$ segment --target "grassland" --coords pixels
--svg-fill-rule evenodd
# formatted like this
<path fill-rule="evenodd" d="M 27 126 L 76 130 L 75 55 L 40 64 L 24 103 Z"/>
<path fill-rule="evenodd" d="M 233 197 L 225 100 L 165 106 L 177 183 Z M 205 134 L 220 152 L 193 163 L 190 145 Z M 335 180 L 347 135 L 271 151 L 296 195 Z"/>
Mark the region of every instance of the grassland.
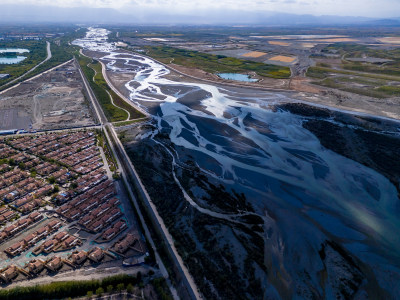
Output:
<path fill-rule="evenodd" d="M 366 45 L 352 44 L 342 44 L 338 43 L 327 47 L 322 51 L 322 55 L 313 57 L 317 61 L 317 65 L 308 69 L 307 76 L 315 79 L 314 84 L 337 89 L 361 95 L 379 98 L 385 98 L 389 97 L 400 96 L 400 49 L 387 50 L 372 48 Z M 369 58 L 374 58 L 382 59 L 382 62 L 369 62 Z M 333 54 L 337 56 L 335 59 L 329 59 L 325 54 L 329 55 Z M 366 61 L 351 61 L 350 58 L 360 58 Z"/>
<path fill-rule="evenodd" d="M 260 76 L 280 79 L 283 78 L 290 78 L 291 73 L 289 68 L 261 63 L 252 61 L 218 55 L 207 54 L 205 53 L 170 47 L 160 46 L 146 46 L 146 53 L 147 55 L 168 65 L 173 59 L 173 63 L 184 66 L 200 69 L 210 73 L 219 73 L 223 72 L 236 73 L 240 73 L 252 71 Z"/>
<path fill-rule="evenodd" d="M 130 125 L 137 123 L 141 121 L 143 121 L 143 119 L 135 119 L 137 120 L 132 120 L 126 121 L 115 123 L 114 124 L 115 127 L 120 127 Z"/>
<path fill-rule="evenodd" d="M 128 118 L 128 114 L 123 110 L 113 105 L 111 101 L 110 96 L 107 92 L 107 89 L 104 87 L 105 81 L 96 82 L 95 79 L 96 71 L 88 65 L 94 66 L 93 60 L 89 58 L 79 54 L 78 59 L 79 63 L 83 71 L 85 76 L 88 80 L 91 87 L 96 97 L 100 104 L 107 119 L 112 122 L 123 121 Z M 101 64 L 97 63 L 100 67 L 101 69 Z"/>
<path fill-rule="evenodd" d="M 96 61 L 89 66 L 96 72 L 95 79 L 96 83 L 98 84 L 108 91 L 108 92 L 111 96 L 115 105 L 129 112 L 130 116 L 130 120 L 134 119 L 143 118 L 144 116 L 142 113 L 137 110 L 131 105 L 129 104 L 125 101 L 110 88 L 103 77 L 101 64 Z"/>
<path fill-rule="evenodd" d="M 133 107 L 127 103 L 122 99 L 109 87 L 104 78 L 102 74 L 102 68 L 100 63 L 89 58 L 85 56 L 78 54 L 77 57 L 80 65 L 86 77 L 102 108 L 107 119 L 112 122 L 127 121 L 130 119 L 135 119 L 144 117 L 144 115 Z M 129 112 L 130 116 L 128 115 L 127 111 Z M 112 100 L 114 103 L 113 105 Z"/>

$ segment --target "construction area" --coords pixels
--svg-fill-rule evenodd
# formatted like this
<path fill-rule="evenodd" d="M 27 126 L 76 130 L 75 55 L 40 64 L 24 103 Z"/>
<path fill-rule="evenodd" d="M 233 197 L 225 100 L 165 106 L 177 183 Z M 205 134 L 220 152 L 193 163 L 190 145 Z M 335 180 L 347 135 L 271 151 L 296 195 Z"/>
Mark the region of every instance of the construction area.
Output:
<path fill-rule="evenodd" d="M 92 109 L 85 93 L 83 83 L 76 65 L 74 61 L 70 61 L 66 63 L 25 81 L 1 92 L 0 93 L 0 130 L 18 130 L 24 132 L 29 132 L 37 130 L 47 130 L 63 128 L 79 127 L 92 125 L 98 122 L 93 117 Z"/>

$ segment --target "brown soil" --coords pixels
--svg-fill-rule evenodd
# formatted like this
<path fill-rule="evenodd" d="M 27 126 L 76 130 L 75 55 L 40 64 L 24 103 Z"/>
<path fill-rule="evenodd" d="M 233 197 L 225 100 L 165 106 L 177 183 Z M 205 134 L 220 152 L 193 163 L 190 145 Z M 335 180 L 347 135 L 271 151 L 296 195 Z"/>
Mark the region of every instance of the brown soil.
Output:
<path fill-rule="evenodd" d="M 90 125 L 94 124 L 90 106 L 83 93 L 84 89 L 83 83 L 75 64 L 72 62 L 33 79 L 22 83 L 14 88 L 8 90 L 0 95 L 0 111 L 5 110 L 13 109 L 17 110 L 19 116 L 25 116 L 29 119 L 33 129 L 51 129 Z M 14 120 L 8 120 L 10 124 L 19 123 Z M 24 125 L 23 129 L 28 129 Z M 14 128 L 18 130 L 23 128 Z"/>

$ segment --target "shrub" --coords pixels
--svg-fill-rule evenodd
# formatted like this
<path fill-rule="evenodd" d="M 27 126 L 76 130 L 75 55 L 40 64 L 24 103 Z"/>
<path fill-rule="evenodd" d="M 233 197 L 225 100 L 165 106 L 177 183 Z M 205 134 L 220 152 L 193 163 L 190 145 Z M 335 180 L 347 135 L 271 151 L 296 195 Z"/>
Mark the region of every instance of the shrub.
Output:
<path fill-rule="evenodd" d="M 96 295 L 99 296 L 100 296 L 104 293 L 104 289 L 101 287 L 99 287 L 96 291 Z"/>
<path fill-rule="evenodd" d="M 124 284 L 123 283 L 119 283 L 116 288 L 117 288 L 117 291 L 120 292 L 124 289 Z"/>

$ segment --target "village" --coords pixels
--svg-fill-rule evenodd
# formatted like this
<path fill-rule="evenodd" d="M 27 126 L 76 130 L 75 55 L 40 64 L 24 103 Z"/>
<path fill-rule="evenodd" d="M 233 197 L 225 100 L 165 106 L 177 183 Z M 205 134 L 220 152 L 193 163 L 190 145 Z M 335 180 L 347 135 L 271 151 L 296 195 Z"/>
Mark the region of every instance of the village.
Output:
<path fill-rule="evenodd" d="M 132 266 L 143 264 L 148 254 L 145 240 L 139 229 L 127 195 L 118 177 L 114 159 L 108 146 L 104 139 L 100 130 L 80 129 L 82 130 L 52 132 L 3 137 L 0 141 L 0 265 L 0 281 L 4 285 L 41 276 L 48 276 L 59 272 L 72 271 L 79 268 L 94 267 L 113 264 L 122 266 L 127 260 Z"/>

